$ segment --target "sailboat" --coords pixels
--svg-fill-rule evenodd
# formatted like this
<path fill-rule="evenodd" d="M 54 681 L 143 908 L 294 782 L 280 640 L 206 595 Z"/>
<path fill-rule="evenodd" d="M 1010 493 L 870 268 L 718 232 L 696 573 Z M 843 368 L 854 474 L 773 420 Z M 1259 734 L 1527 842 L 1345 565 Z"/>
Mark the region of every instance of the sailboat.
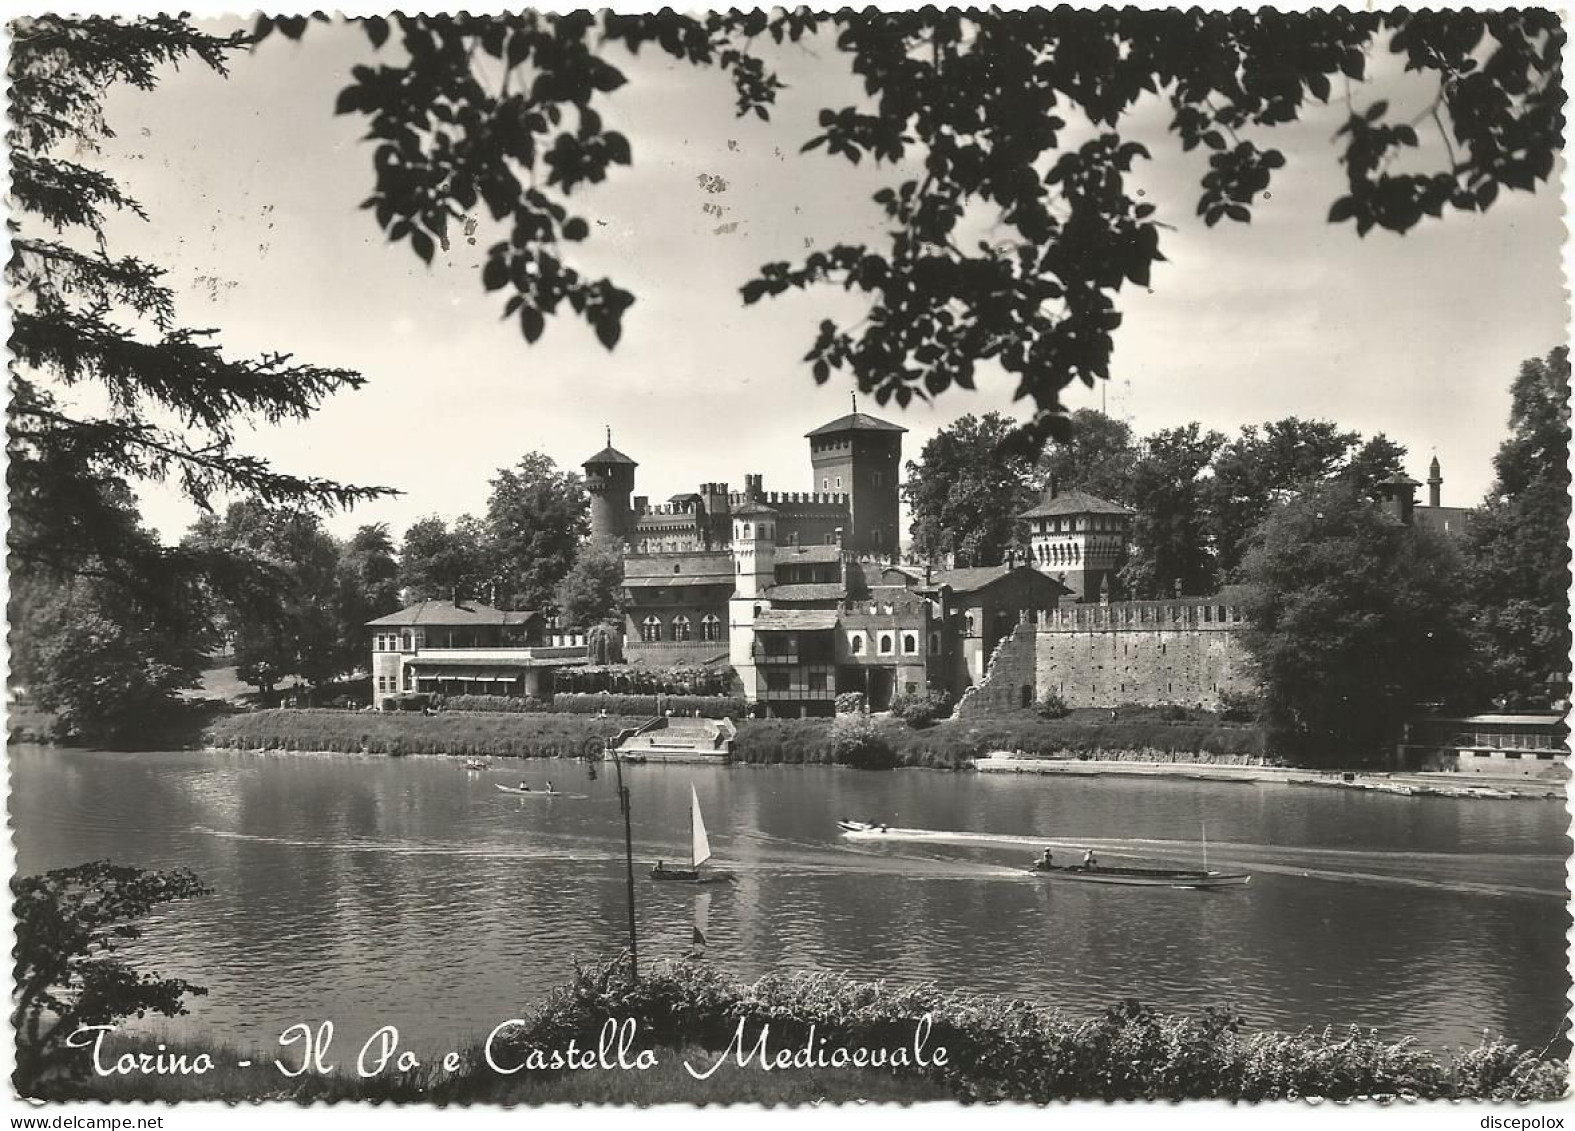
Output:
<path fill-rule="evenodd" d="M 704 824 L 696 790 L 691 785 L 691 822 L 692 846 L 690 867 L 668 867 L 664 861 L 658 861 L 651 871 L 651 879 L 661 881 L 675 881 L 701 884 L 728 881 L 733 878 L 730 874 L 716 871 L 702 872 L 701 868 L 711 857 L 712 853 Z"/>

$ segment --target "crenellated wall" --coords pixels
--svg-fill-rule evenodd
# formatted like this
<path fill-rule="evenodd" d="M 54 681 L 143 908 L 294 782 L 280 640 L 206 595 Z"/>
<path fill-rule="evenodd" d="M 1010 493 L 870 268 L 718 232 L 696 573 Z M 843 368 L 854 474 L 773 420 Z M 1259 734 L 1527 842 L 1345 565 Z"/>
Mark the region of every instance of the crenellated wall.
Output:
<path fill-rule="evenodd" d="M 1037 628 L 1036 683 L 1039 698 L 1053 689 L 1069 707 L 1111 707 L 1124 703 L 1155 705 L 1172 703 L 1217 709 L 1223 692 L 1253 693 L 1257 688 L 1240 635 L 1245 625 L 1239 607 L 1214 601 L 1182 600 L 1066 606 L 1044 615 Z"/>

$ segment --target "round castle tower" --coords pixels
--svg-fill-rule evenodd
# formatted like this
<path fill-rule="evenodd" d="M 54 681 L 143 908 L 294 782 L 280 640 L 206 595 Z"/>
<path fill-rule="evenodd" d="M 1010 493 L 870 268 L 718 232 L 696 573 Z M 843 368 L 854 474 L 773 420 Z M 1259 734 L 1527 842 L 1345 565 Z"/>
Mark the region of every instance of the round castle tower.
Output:
<path fill-rule="evenodd" d="M 590 498 L 591 537 L 596 539 L 609 538 L 624 540 L 633 526 L 631 498 L 635 483 L 636 462 L 613 447 L 609 428 L 607 434 L 607 446 L 584 462 L 585 485 Z"/>

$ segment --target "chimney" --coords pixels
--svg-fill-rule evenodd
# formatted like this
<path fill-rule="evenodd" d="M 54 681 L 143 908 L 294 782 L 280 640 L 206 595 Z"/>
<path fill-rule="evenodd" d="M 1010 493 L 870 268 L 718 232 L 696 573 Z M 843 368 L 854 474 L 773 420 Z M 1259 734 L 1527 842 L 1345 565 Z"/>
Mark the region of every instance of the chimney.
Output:
<path fill-rule="evenodd" d="M 1058 493 L 1058 486 L 1055 474 L 1051 473 L 1048 478 L 1047 487 L 1047 497 L 1053 499 L 1057 497 Z"/>
<path fill-rule="evenodd" d="M 645 496 L 634 496 L 632 500 L 633 509 L 636 514 L 643 513 L 647 507 L 649 502 L 649 497 Z"/>

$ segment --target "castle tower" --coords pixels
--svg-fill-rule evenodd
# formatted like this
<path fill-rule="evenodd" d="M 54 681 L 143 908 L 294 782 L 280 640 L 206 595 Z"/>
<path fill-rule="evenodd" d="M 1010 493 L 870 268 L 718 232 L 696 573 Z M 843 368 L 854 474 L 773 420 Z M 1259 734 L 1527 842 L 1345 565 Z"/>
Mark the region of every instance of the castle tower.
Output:
<path fill-rule="evenodd" d="M 1125 564 L 1133 510 L 1080 491 L 1057 494 L 1053 481 L 1046 496 L 1037 506 L 1018 516 L 1029 523 L 1031 562 L 1039 570 L 1062 580 L 1070 589 L 1073 601 L 1108 603 L 1117 584 L 1116 572 Z"/>
<path fill-rule="evenodd" d="M 1436 454 L 1432 459 L 1429 466 L 1429 476 L 1427 482 L 1429 490 L 1429 507 L 1436 508 L 1441 507 L 1441 494 L 1442 480 L 1440 464 Z"/>
<path fill-rule="evenodd" d="M 729 603 L 729 660 L 747 687 L 754 687 L 754 625 L 764 597 L 774 582 L 774 563 L 776 510 L 756 501 L 749 500 L 732 512 L 732 536 L 731 549 L 735 567 L 735 589 Z"/>
<path fill-rule="evenodd" d="M 899 493 L 902 435 L 906 429 L 857 411 L 855 400 L 853 412 L 807 433 L 810 444 L 814 492 L 845 493 L 849 496 L 849 527 L 845 534 L 845 548 L 856 554 L 897 555 L 900 546 Z"/>
<path fill-rule="evenodd" d="M 612 447 L 610 427 L 607 432 L 607 447 L 582 463 L 585 474 L 585 485 L 590 498 L 591 537 L 625 539 L 632 528 L 631 494 L 634 488 L 636 462 Z"/>
<path fill-rule="evenodd" d="M 1389 479 L 1381 482 L 1377 486 L 1379 497 L 1393 518 L 1402 525 L 1412 525 L 1415 502 L 1415 489 L 1421 485 L 1403 474 L 1397 474 Z"/>

